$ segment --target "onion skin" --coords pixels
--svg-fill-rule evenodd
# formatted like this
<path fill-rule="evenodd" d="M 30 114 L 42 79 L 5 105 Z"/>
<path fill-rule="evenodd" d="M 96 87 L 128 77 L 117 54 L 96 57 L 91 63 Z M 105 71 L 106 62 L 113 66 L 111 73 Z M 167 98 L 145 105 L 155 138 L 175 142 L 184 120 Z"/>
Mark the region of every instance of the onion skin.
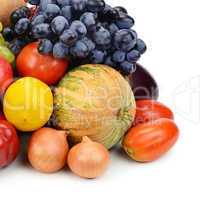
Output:
<path fill-rule="evenodd" d="M 34 132 L 30 140 L 28 148 L 28 158 L 32 166 L 37 170 L 41 172 L 48 173 L 52 173 L 58 171 L 65 166 L 67 155 L 69 148 L 67 141 L 67 136 L 65 131 L 60 131 L 50 128 L 42 128 L 35 132 Z"/>
<path fill-rule="evenodd" d="M 109 153 L 107 149 L 101 144 L 96 142 L 91 141 L 87 136 L 84 136 L 82 142 L 76 145 L 69 151 L 68 158 L 68 165 L 72 172 L 81 177 L 90 179 L 92 178 L 96 178 L 102 175 L 105 171 L 109 163 Z"/>

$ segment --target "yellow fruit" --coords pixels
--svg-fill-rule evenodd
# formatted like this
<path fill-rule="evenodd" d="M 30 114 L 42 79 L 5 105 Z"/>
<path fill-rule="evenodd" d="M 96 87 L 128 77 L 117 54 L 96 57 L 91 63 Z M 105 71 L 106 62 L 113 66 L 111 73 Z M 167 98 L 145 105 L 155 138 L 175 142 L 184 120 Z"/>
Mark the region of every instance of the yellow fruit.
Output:
<path fill-rule="evenodd" d="M 26 132 L 27 131 L 33 131 L 38 129 L 45 125 L 49 119 L 52 113 L 53 109 L 53 96 L 51 91 L 49 87 L 45 84 L 39 80 L 34 78 L 29 77 L 25 77 L 20 79 L 15 82 L 8 88 L 4 97 L 3 106 L 5 116 L 7 120 L 15 126 L 18 130 Z"/>

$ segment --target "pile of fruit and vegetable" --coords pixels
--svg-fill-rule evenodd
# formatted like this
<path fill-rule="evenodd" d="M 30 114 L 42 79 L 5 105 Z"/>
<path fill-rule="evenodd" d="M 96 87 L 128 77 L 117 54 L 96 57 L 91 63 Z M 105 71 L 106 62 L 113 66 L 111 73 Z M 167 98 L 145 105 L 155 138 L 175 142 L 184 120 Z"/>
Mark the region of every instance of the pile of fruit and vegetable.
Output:
<path fill-rule="evenodd" d="M 103 174 L 109 164 L 109 150 L 119 143 L 130 158 L 139 162 L 150 162 L 156 160 L 164 154 L 176 143 L 179 133 L 172 111 L 167 107 L 157 101 L 158 95 L 158 87 L 156 82 L 148 71 L 137 63 L 139 59 L 146 50 L 146 45 L 133 28 L 134 20 L 124 7 L 112 7 L 103 0 L 30 0 L 26 1 L 18 0 L 13 4 L 13 0 L 2 0 L 0 10 L 0 93 L 2 101 L 0 120 L 0 168 L 8 166 L 19 154 L 21 134 L 30 134 L 27 152 L 28 159 L 33 168 L 41 172 L 50 173 L 57 172 L 67 164 L 73 173 L 85 178 L 95 178 Z"/>

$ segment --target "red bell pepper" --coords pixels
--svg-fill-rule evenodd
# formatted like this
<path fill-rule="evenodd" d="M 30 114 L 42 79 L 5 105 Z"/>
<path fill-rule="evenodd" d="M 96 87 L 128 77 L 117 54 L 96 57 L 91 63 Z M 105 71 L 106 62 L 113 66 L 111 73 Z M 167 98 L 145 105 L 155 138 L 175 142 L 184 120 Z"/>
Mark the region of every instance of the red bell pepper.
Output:
<path fill-rule="evenodd" d="M 16 130 L 10 123 L 5 120 L 0 120 L 0 168 L 4 167 L 8 165 L 13 161 L 14 161 L 17 156 L 19 152 L 20 146 L 19 139 Z"/>

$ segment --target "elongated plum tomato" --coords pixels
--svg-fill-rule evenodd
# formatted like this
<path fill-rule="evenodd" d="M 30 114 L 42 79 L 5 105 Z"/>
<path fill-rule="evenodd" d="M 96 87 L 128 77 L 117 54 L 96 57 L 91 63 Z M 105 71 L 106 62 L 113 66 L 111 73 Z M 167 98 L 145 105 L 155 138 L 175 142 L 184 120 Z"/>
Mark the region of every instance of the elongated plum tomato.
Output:
<path fill-rule="evenodd" d="M 174 117 L 173 112 L 166 106 L 165 105 L 154 100 L 139 100 L 137 101 L 136 102 L 136 115 L 134 123 L 134 125 L 141 124 L 139 123 L 144 123 L 150 121 L 156 120 L 161 118 L 165 118 L 172 119 L 173 121 Z"/>
<path fill-rule="evenodd" d="M 38 52 L 37 47 L 38 43 L 34 42 L 35 43 L 31 43 L 24 47 L 18 56 L 16 60 L 16 64 L 17 68 L 18 71 L 21 76 L 27 76 L 34 77 L 40 80 L 49 85 L 52 85 L 57 83 L 62 77 L 65 73 L 69 65 L 68 60 L 64 59 L 57 59 L 50 55 L 43 55 Z"/>
<path fill-rule="evenodd" d="M 137 125 L 137 126 L 132 128 L 124 138 L 122 144 L 123 147 L 126 153 L 134 160 L 140 162 L 149 162 L 153 161 L 157 159 L 167 152 L 176 142 L 179 134 L 179 131 L 176 125 L 173 120 L 167 119 L 162 118 L 162 119 L 155 120 L 152 124 L 152 122 Z"/>
<path fill-rule="evenodd" d="M 13 71 L 11 66 L 5 59 L 0 57 L 0 95 L 2 95 L 6 92 L 5 91 L 10 84 L 12 83 L 13 79 Z"/>
<path fill-rule="evenodd" d="M 0 120 L 0 168 L 4 167 L 10 164 L 17 156 L 19 152 L 19 146 L 20 148 L 19 140 L 15 128 L 8 122 L 4 120 Z"/>

